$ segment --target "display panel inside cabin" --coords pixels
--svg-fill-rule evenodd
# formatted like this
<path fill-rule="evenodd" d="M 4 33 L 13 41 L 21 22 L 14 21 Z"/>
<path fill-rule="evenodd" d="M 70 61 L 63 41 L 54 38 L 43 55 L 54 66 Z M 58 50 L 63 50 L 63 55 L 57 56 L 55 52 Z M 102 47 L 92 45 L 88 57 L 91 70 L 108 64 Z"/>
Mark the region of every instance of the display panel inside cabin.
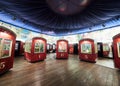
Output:
<path fill-rule="evenodd" d="M 38 40 L 35 42 L 34 53 L 44 53 L 45 51 L 45 42 L 42 40 Z"/>
<path fill-rule="evenodd" d="M 81 53 L 91 54 L 92 52 L 92 47 L 90 43 L 84 43 L 82 44 L 81 45 Z"/>
<path fill-rule="evenodd" d="M 12 40 L 8 39 L 7 39 L 0 38 L 0 59 L 5 58 L 7 58 L 11 56 L 12 44 Z"/>
<path fill-rule="evenodd" d="M 24 45 L 25 48 L 25 52 L 31 53 L 31 45 L 32 45 L 31 41 L 27 41 L 29 42 L 25 42 L 25 47 Z"/>
<path fill-rule="evenodd" d="M 58 43 L 58 52 L 67 52 L 67 43 L 63 41 L 62 41 Z"/>
<path fill-rule="evenodd" d="M 103 45 L 103 51 L 109 51 L 109 46 L 107 45 Z"/>

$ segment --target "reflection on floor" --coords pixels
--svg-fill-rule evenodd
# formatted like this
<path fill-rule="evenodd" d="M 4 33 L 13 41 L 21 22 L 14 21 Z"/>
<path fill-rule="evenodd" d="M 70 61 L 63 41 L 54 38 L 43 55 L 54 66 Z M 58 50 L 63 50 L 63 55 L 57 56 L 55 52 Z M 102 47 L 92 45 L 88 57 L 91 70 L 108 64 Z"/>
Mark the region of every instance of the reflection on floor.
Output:
<path fill-rule="evenodd" d="M 101 57 L 100 56 L 97 60 L 96 64 L 107 67 L 111 68 L 115 68 L 114 65 L 113 59 L 105 58 Z"/>
<path fill-rule="evenodd" d="M 102 66 L 111 68 L 115 68 L 114 65 L 113 59 L 107 58 L 99 57 L 96 62 L 96 64 Z M 56 53 L 51 53 L 53 54 L 48 54 L 47 57 L 46 61 L 47 60 L 52 60 L 56 58 Z M 72 58 L 70 59 L 74 59 L 77 60 L 75 59 L 79 60 L 79 56 L 77 55 L 75 55 L 69 54 L 69 57 L 74 57 L 76 58 Z"/>

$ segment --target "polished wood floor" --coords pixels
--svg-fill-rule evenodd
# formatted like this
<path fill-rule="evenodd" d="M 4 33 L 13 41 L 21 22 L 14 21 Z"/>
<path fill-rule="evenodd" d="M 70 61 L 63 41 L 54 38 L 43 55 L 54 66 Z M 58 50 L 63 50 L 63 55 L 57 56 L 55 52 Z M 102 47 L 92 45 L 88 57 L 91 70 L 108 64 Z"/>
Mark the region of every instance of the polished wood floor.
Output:
<path fill-rule="evenodd" d="M 0 86 L 120 86 L 120 71 L 116 69 L 106 67 L 98 65 L 94 63 L 90 63 L 81 61 L 79 60 L 77 55 L 69 55 L 69 59 L 68 60 L 66 59 L 56 60 L 55 58 L 55 54 L 49 54 L 48 56 L 47 54 L 47 59 L 44 61 L 42 61 L 34 63 L 30 63 L 23 59 L 25 58 L 21 57 L 16 57 L 15 59 L 14 68 L 13 68 L 8 72 L 0 76 Z"/>

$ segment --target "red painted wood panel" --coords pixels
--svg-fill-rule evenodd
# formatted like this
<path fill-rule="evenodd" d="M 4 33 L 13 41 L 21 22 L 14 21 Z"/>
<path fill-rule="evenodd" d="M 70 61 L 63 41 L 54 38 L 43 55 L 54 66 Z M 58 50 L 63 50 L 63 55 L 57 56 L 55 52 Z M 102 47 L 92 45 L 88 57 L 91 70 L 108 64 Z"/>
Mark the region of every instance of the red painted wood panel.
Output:
<path fill-rule="evenodd" d="M 69 53 L 72 54 L 74 53 L 74 45 L 73 44 L 69 44 Z"/>

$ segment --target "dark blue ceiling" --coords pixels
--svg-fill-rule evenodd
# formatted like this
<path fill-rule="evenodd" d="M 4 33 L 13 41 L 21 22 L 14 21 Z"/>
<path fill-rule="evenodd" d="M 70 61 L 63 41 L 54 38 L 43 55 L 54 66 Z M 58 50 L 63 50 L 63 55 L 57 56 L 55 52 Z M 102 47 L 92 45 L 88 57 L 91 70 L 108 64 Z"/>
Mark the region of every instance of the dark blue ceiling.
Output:
<path fill-rule="evenodd" d="M 7 23 L 33 31 L 43 33 L 45 34 L 58 36 L 61 35 L 67 35 L 81 33 L 97 30 L 101 29 L 105 29 L 113 26 L 120 25 L 119 19 L 120 13 L 120 0 L 0 0 L 0 20 Z"/>

